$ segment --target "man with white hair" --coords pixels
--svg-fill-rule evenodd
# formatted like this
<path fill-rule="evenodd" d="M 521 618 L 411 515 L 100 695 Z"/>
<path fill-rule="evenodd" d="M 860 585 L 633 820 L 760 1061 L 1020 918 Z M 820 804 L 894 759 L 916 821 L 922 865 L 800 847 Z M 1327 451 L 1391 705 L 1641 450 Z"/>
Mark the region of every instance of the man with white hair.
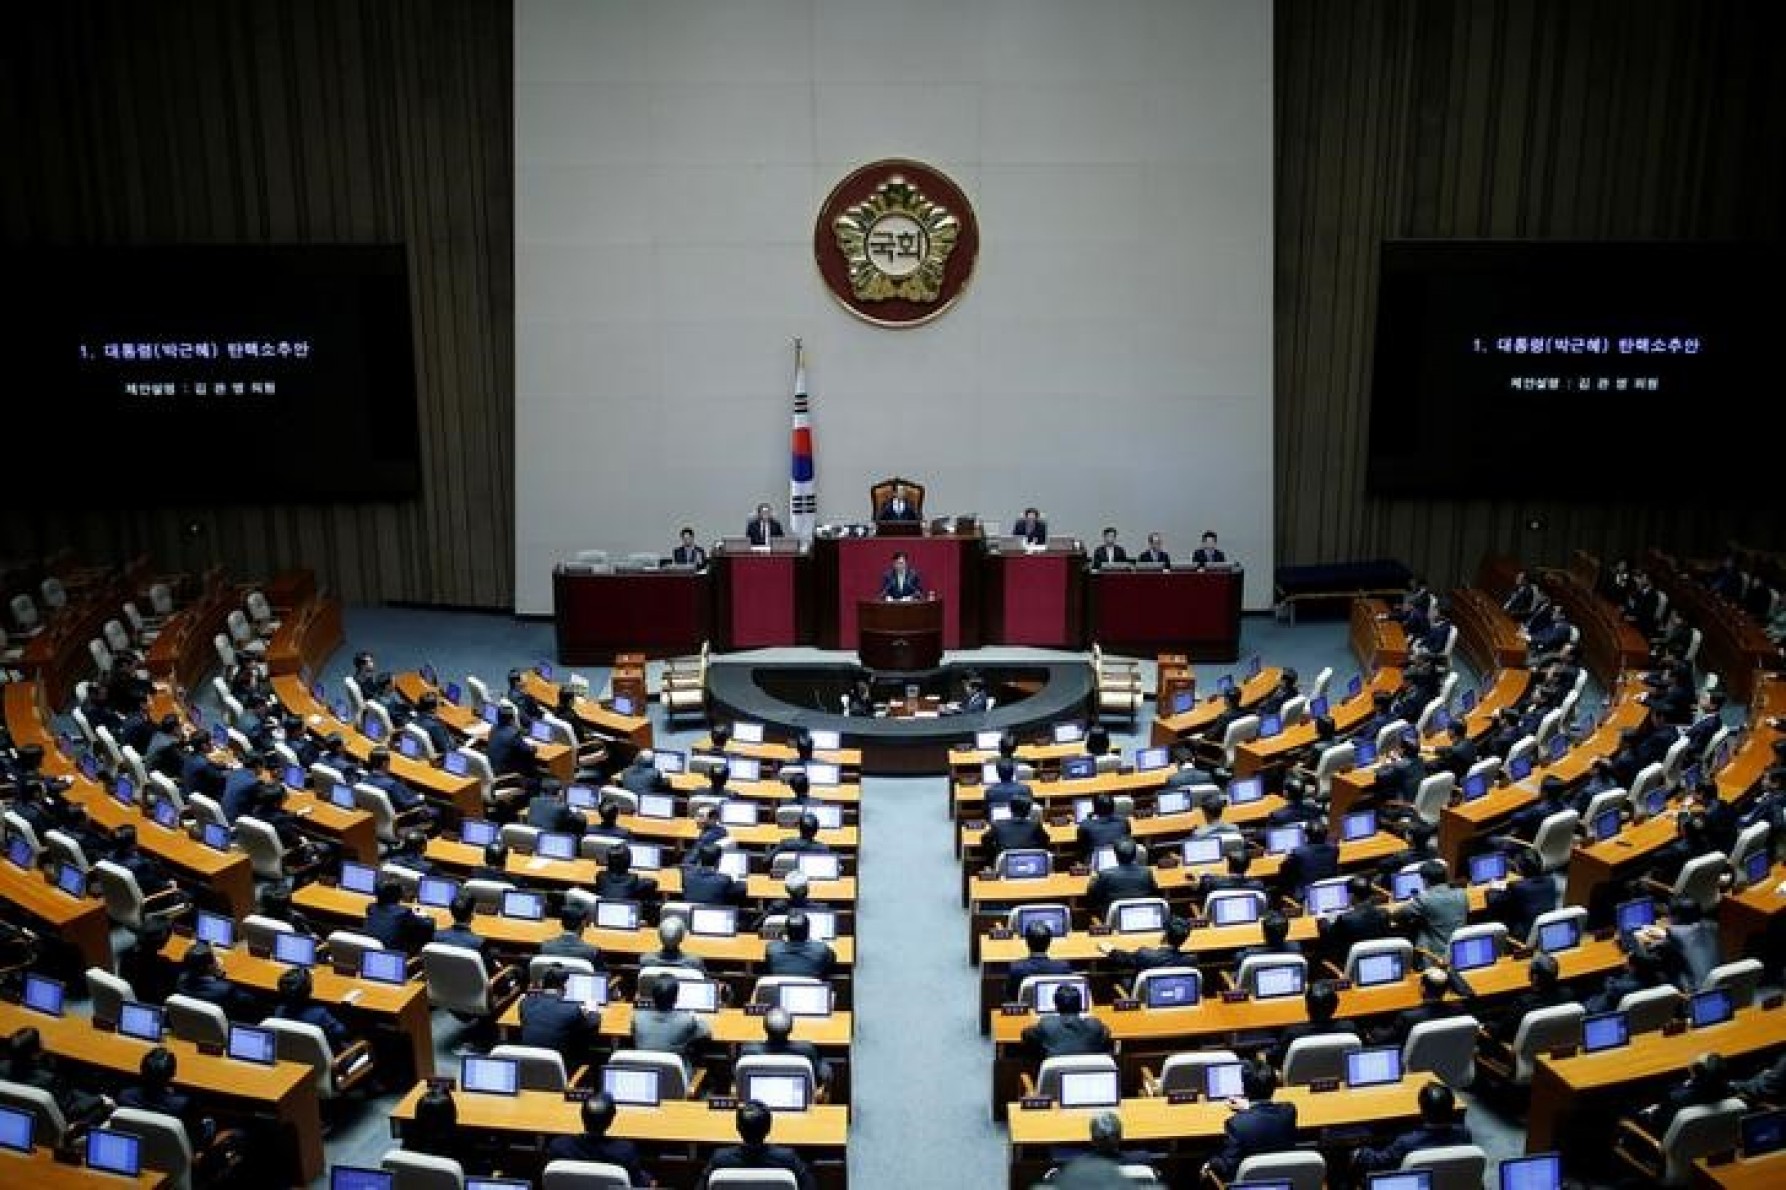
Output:
<path fill-rule="evenodd" d="M 666 778 L 655 766 L 654 751 L 642 748 L 635 756 L 631 765 L 621 773 L 618 784 L 623 788 L 637 795 L 666 792 L 670 787 Z"/>

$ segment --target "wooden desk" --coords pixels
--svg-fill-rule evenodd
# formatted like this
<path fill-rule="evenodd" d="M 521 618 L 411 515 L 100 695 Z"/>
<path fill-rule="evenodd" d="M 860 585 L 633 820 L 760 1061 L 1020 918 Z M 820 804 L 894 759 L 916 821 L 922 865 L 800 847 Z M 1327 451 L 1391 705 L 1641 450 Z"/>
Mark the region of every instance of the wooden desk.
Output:
<path fill-rule="evenodd" d="M 885 630 L 866 621 L 865 616 L 910 614 L 936 617 L 922 626 L 921 631 L 934 634 L 935 650 L 978 648 L 981 642 L 980 533 L 971 533 L 815 540 L 813 547 L 816 586 L 817 644 L 822 648 L 861 650 L 864 658 L 882 655 L 868 634 Z M 926 591 L 934 596 L 934 605 L 925 611 L 902 604 L 899 611 L 878 608 L 881 583 L 896 550 L 907 554 L 911 568 L 921 576 Z M 910 664 L 893 665 L 864 660 L 870 668 L 893 670 L 934 668 L 920 656 Z"/>
<path fill-rule="evenodd" d="M 434 1073 L 434 1048 L 426 984 L 416 979 L 396 986 L 337 974 L 326 962 L 311 968 L 314 1001 L 350 1018 L 363 1017 L 370 1023 L 400 1033 L 407 1043 L 410 1076 L 428 1078 Z M 219 948 L 214 951 L 228 980 L 267 997 L 277 996 L 279 979 L 288 968 L 284 963 L 251 955 L 245 946 Z M 168 961 L 178 963 L 193 944 L 193 939 L 180 933 L 171 937 L 163 953 Z"/>
<path fill-rule="evenodd" d="M 207 574 L 204 589 L 196 600 L 176 610 L 161 627 L 146 653 L 145 665 L 154 679 L 171 682 L 182 690 L 196 689 L 207 672 L 220 664 L 212 644 L 214 636 L 225 629 L 229 612 L 240 604 L 245 593 L 224 582 L 220 571 Z"/>
<path fill-rule="evenodd" d="M 987 644 L 1026 645 L 1059 648 L 1081 648 L 1084 638 L 1083 552 L 1077 548 L 1052 545 L 1039 549 L 988 549 L 982 556 L 982 614 L 983 638 Z"/>
<path fill-rule="evenodd" d="M 1211 571 L 1177 569 L 1166 571 L 1100 570 L 1087 573 L 1089 637 L 1107 650 L 1144 655 L 1167 651 L 1182 652 L 1192 660 L 1231 662 L 1239 657 L 1240 619 L 1244 572 L 1238 569 Z"/>
<path fill-rule="evenodd" d="M 110 921 L 103 901 L 95 897 L 73 898 L 44 880 L 38 870 L 22 870 L 7 862 L 0 862 L 0 904 L 10 916 L 23 919 L 22 924 L 41 930 L 52 939 L 59 939 L 78 953 L 84 966 L 111 967 Z"/>
<path fill-rule="evenodd" d="M 1786 894 L 1780 890 L 1786 885 L 1786 861 L 1775 864 L 1767 878 L 1739 893 L 1725 897 L 1719 904 L 1718 915 L 1722 952 L 1727 961 L 1749 956 L 1752 941 L 1765 934 L 1781 912 L 1786 910 Z"/>
<path fill-rule="evenodd" d="M 196 1045 L 169 1037 L 161 1043 L 177 1056 L 176 1087 L 208 1098 L 227 1100 L 278 1122 L 288 1135 L 299 1178 L 307 1183 L 323 1175 L 325 1164 L 320 1109 L 310 1066 L 282 1061 L 268 1067 L 201 1053 Z M 115 1076 L 134 1081 L 150 1043 L 94 1029 L 85 1018 L 52 1018 L 9 1003 L 0 1003 L 0 1032 L 7 1034 L 27 1025 L 38 1029 L 45 1049 L 65 1062 L 104 1070 Z"/>
<path fill-rule="evenodd" d="M 104 622 L 121 615 L 122 604 L 128 597 L 121 584 L 113 577 L 88 589 L 45 617 L 39 633 L 23 640 L 21 657 L 14 667 L 45 686 L 52 706 L 65 706 L 71 703 L 76 682 L 93 671 L 93 662 L 87 646 L 92 639 L 102 637 Z"/>
<path fill-rule="evenodd" d="M 877 599 L 859 600 L 855 614 L 858 657 L 864 667 L 879 672 L 909 672 L 935 669 L 940 663 L 944 646 L 945 600 L 933 597 L 910 602 L 890 602 Z"/>
<path fill-rule="evenodd" d="M 759 743 L 750 743 L 729 739 L 724 752 L 755 759 L 778 768 L 797 759 L 796 749 L 790 744 L 769 739 Z M 839 765 L 845 772 L 858 776 L 862 761 L 861 749 L 856 748 L 814 749 L 814 759 Z M 702 736 L 691 748 L 692 753 L 715 751 L 711 736 Z"/>
<path fill-rule="evenodd" d="M 281 611 L 280 624 L 267 643 L 266 660 L 269 674 L 307 673 L 320 671 L 329 656 L 344 643 L 341 602 L 334 597 L 313 597 Z"/>
<path fill-rule="evenodd" d="M 1673 560 L 1652 549 L 1644 557 L 1645 570 L 1690 625 L 1700 630 L 1702 639 L 1698 665 L 1723 675 L 1730 697 L 1737 702 L 1749 702 L 1757 672 L 1778 666 L 1780 652 L 1755 620 L 1693 579 L 1678 572 Z"/>
<path fill-rule="evenodd" d="M 1740 1158 L 1714 1167 L 1702 1158 L 1694 1162 L 1691 1184 L 1698 1190 L 1777 1190 L 1786 1183 L 1786 1151 L 1778 1151 L 1756 1158 Z"/>
<path fill-rule="evenodd" d="M 795 1018 L 794 1038 L 828 1049 L 847 1049 L 853 1037 L 853 1016 L 848 1010 L 839 1010 L 824 1018 L 803 1016 Z M 726 1008 L 703 1016 L 711 1028 L 713 1040 L 724 1045 L 738 1045 L 765 1040 L 764 1017 L 749 1015 L 741 1008 Z M 611 1001 L 601 1009 L 601 1031 L 603 1036 L 614 1038 L 631 1038 L 634 1003 L 624 999 Z M 520 1030 L 520 1002 L 516 999 L 498 1020 L 498 1027 L 507 1036 Z"/>
<path fill-rule="evenodd" d="M 752 782 L 729 779 L 725 787 L 726 793 L 731 797 L 780 802 L 792 800 L 795 795 L 787 785 L 776 779 L 770 778 Z M 859 783 L 845 783 L 809 790 L 809 800 L 852 806 L 860 805 L 861 788 Z M 673 790 L 685 794 L 701 794 L 710 792 L 710 782 L 705 773 L 686 772 L 670 775 L 667 779 Z"/>
<path fill-rule="evenodd" d="M 1400 622 L 1387 619 L 1391 608 L 1384 600 L 1373 598 L 1355 598 L 1350 606 L 1349 644 L 1361 667 L 1368 672 L 1380 666 L 1405 667 L 1409 656 L 1409 644 L 1404 627 Z"/>
<path fill-rule="evenodd" d="M 1225 710 L 1225 701 L 1216 693 L 1182 714 L 1155 716 L 1151 734 L 1151 743 L 1157 746 L 1174 743 L 1188 736 L 1203 734 Z M 1268 666 L 1242 685 L 1241 705 L 1251 707 L 1277 686 L 1281 676 L 1281 668 Z"/>
<path fill-rule="evenodd" d="M 1703 1029 L 1688 1029 L 1671 1037 L 1651 1032 L 1633 1037 L 1629 1046 L 1562 1059 L 1538 1058 L 1532 1077 L 1526 1151 L 1533 1154 L 1565 1146 L 1597 1143 L 1605 1134 L 1584 1128 L 1572 1117 L 1594 1105 L 1624 1110 L 1646 1101 L 1644 1086 L 1678 1080 L 1699 1054 L 1716 1051 L 1728 1061 L 1762 1056 L 1786 1046 L 1786 1010 L 1755 1007 L 1739 1011 L 1731 1022 Z"/>
<path fill-rule="evenodd" d="M 1245 776 L 1279 765 L 1287 755 L 1314 743 L 1317 734 L 1313 718 L 1308 718 L 1285 729 L 1271 738 L 1246 741 L 1237 747 L 1233 771 L 1235 776 Z M 1402 671 L 1397 667 L 1385 667 L 1378 670 L 1356 696 L 1329 708 L 1338 736 L 1348 735 L 1367 719 L 1374 707 L 1374 698 L 1377 693 L 1393 693 L 1401 685 Z"/>
<path fill-rule="evenodd" d="M 1527 661 L 1528 646 L 1520 634 L 1520 628 L 1502 608 L 1501 602 L 1475 588 L 1457 588 L 1450 592 L 1450 617 L 1459 630 L 1458 648 L 1479 673 L 1506 668 L 1525 668 Z"/>
<path fill-rule="evenodd" d="M 1624 620 L 1619 611 L 1573 573 L 1552 570 L 1544 572 L 1540 580 L 1542 586 L 1564 610 L 1569 622 L 1580 630 L 1582 653 L 1586 666 L 1603 688 L 1612 688 L 1617 682 L 1618 675 L 1628 670 L 1641 670 L 1649 665 L 1649 644 L 1633 625 Z"/>
<path fill-rule="evenodd" d="M 22 1154 L 7 1150 L 0 1150 L 0 1183 L 52 1190 L 118 1190 L 125 1180 L 114 1174 L 59 1162 L 49 1148 L 34 1148 L 30 1153 Z M 169 1185 L 169 1174 L 144 1167 L 133 1183 L 144 1190 L 158 1190 Z"/>
<path fill-rule="evenodd" d="M 572 712 L 585 727 L 607 740 L 624 745 L 616 759 L 629 762 L 637 749 L 652 747 L 653 733 L 649 717 L 642 711 L 634 715 L 622 714 L 590 698 L 579 697 L 572 703 Z M 547 707 L 556 707 L 561 685 L 549 682 L 530 669 L 523 674 L 523 688 Z"/>
<path fill-rule="evenodd" d="M 813 564 L 809 555 L 799 550 L 791 540 L 783 538 L 767 550 L 753 550 L 741 539 L 725 542 L 710 553 L 710 565 L 716 581 L 714 616 L 714 648 L 728 650 L 808 644 L 814 640 Z"/>
<path fill-rule="evenodd" d="M 712 634 L 713 584 L 708 570 L 638 571 L 601 574 L 575 574 L 557 566 L 553 573 L 553 603 L 557 661 L 568 666 L 607 665 L 617 652 L 637 650 L 658 657 L 694 653 Z"/>

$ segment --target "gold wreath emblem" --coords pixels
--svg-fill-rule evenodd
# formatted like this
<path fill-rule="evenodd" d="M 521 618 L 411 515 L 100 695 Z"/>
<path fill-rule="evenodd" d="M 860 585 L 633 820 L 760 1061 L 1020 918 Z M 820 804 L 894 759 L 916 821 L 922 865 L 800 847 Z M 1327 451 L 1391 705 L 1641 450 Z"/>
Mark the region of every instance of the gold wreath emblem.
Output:
<path fill-rule="evenodd" d="M 875 301 L 901 299 L 919 302 L 936 302 L 940 295 L 946 263 L 956 244 L 960 229 L 959 218 L 918 191 L 899 174 L 890 175 L 868 198 L 844 210 L 832 223 L 838 246 L 847 260 L 852 291 L 858 300 Z"/>

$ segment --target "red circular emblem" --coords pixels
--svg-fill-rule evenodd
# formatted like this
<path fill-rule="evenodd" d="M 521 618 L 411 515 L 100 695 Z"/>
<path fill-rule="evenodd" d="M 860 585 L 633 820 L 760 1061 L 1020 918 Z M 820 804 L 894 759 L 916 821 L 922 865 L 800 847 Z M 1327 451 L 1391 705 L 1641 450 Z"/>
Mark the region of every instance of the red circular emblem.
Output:
<path fill-rule="evenodd" d="M 945 175 L 919 162 L 888 158 L 856 169 L 833 189 L 818 214 L 814 230 L 814 258 L 827 288 L 852 314 L 877 325 L 899 328 L 924 324 L 948 310 L 972 278 L 978 252 L 978 222 L 966 195 Z"/>

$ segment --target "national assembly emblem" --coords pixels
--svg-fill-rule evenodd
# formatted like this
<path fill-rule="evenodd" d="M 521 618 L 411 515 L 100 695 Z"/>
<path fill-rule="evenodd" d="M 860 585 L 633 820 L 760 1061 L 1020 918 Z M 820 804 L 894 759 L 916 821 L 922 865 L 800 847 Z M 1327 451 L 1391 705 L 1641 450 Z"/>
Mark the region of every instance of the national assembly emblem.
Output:
<path fill-rule="evenodd" d="M 857 169 L 835 187 L 819 212 L 814 231 L 814 251 L 819 270 L 832 294 L 855 315 L 878 325 L 901 328 L 929 322 L 950 307 L 971 278 L 978 250 L 978 224 L 965 194 L 946 176 L 918 162 L 888 159 Z"/>

